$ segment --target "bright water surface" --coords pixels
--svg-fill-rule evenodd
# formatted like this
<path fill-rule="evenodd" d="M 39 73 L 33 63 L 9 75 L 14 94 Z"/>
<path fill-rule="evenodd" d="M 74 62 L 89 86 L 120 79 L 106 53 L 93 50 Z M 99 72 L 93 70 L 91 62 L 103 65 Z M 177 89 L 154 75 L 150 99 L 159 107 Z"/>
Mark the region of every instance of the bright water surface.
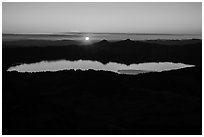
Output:
<path fill-rule="evenodd" d="M 156 63 L 144 63 L 127 65 L 113 62 L 110 62 L 106 64 L 101 64 L 103 63 L 96 61 L 84 60 L 72 61 L 64 60 L 61 60 L 57 61 L 43 61 L 35 63 L 27 64 L 23 64 L 15 66 L 10 67 L 8 70 L 9 71 L 28 72 L 39 72 L 50 71 L 69 70 L 73 69 L 76 70 L 86 70 L 90 69 L 97 70 L 109 71 L 121 74 L 129 74 L 134 75 L 136 74 L 149 72 L 154 71 L 159 72 L 168 70 L 177 69 L 188 67 L 192 67 L 195 65 L 190 65 L 179 63 L 164 62 Z"/>

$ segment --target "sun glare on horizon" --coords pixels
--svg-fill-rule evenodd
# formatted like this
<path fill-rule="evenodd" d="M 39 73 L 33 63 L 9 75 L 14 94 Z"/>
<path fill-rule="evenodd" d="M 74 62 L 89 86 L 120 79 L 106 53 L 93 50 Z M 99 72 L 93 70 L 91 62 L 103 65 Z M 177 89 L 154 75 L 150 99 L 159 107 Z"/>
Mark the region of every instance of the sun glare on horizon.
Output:
<path fill-rule="evenodd" d="M 90 38 L 89 37 L 85 37 L 85 40 L 88 41 L 89 41 Z"/>

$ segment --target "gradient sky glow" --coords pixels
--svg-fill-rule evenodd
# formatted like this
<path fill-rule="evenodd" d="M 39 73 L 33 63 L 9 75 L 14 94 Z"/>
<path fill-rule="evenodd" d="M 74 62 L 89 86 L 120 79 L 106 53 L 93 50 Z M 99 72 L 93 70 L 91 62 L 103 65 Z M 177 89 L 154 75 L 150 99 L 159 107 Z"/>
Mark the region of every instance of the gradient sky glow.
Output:
<path fill-rule="evenodd" d="M 120 3 L 92 3 L 88 2 L 84 3 L 73 3 L 69 2 L 65 3 L 60 2 L 48 3 L 41 3 L 25 3 L 3 2 L 2 6 L 3 10 L 2 23 L 2 29 L 3 33 L 46 33 L 69 32 L 101 32 L 124 33 L 154 33 L 177 34 L 202 34 L 202 2 L 190 3 L 173 3 L 175 2 L 167 3 L 157 3 L 159 2 L 151 3 L 140 3 L 136 2 L 130 3 L 129 2 L 125 3 L 124 2 Z"/>

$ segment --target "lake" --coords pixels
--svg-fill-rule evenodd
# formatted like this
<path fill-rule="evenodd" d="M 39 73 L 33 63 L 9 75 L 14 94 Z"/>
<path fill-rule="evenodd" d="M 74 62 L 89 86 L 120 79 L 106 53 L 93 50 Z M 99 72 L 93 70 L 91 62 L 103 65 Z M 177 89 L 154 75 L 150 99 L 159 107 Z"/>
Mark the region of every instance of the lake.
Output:
<path fill-rule="evenodd" d="M 194 65 L 189 65 L 181 63 L 163 62 L 155 63 L 157 62 L 143 63 L 137 64 L 133 64 L 129 65 L 112 62 L 110 62 L 106 64 L 102 64 L 101 62 L 88 60 L 79 60 L 75 61 L 63 60 L 60 60 L 56 61 L 43 61 L 35 63 L 26 64 L 16 65 L 18 66 L 13 66 L 8 69 L 8 71 L 27 72 L 41 72 L 50 71 L 69 70 L 73 69 L 76 70 L 83 70 L 83 71 L 91 69 L 96 70 L 110 71 L 113 72 L 120 74 L 124 74 L 135 75 L 140 73 L 155 72 L 160 72 L 170 70 L 183 68 L 190 67 L 194 67 Z"/>

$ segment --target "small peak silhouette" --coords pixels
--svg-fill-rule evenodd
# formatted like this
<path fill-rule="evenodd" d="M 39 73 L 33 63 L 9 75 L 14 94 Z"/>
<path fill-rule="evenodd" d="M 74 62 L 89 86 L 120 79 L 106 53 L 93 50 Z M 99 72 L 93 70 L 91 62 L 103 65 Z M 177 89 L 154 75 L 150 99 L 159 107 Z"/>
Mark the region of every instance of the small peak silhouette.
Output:
<path fill-rule="evenodd" d="M 106 40 L 104 39 L 102 40 L 95 44 L 97 44 L 98 45 L 102 45 L 110 43 Z"/>
<path fill-rule="evenodd" d="M 101 43 L 107 43 L 109 42 L 105 39 L 104 39 L 99 42 Z"/>
<path fill-rule="evenodd" d="M 127 40 L 119 41 L 118 40 L 118 44 L 119 44 L 122 45 L 120 44 L 125 45 L 131 45 L 136 44 L 134 43 L 136 42 L 129 39 L 125 39 Z"/>

